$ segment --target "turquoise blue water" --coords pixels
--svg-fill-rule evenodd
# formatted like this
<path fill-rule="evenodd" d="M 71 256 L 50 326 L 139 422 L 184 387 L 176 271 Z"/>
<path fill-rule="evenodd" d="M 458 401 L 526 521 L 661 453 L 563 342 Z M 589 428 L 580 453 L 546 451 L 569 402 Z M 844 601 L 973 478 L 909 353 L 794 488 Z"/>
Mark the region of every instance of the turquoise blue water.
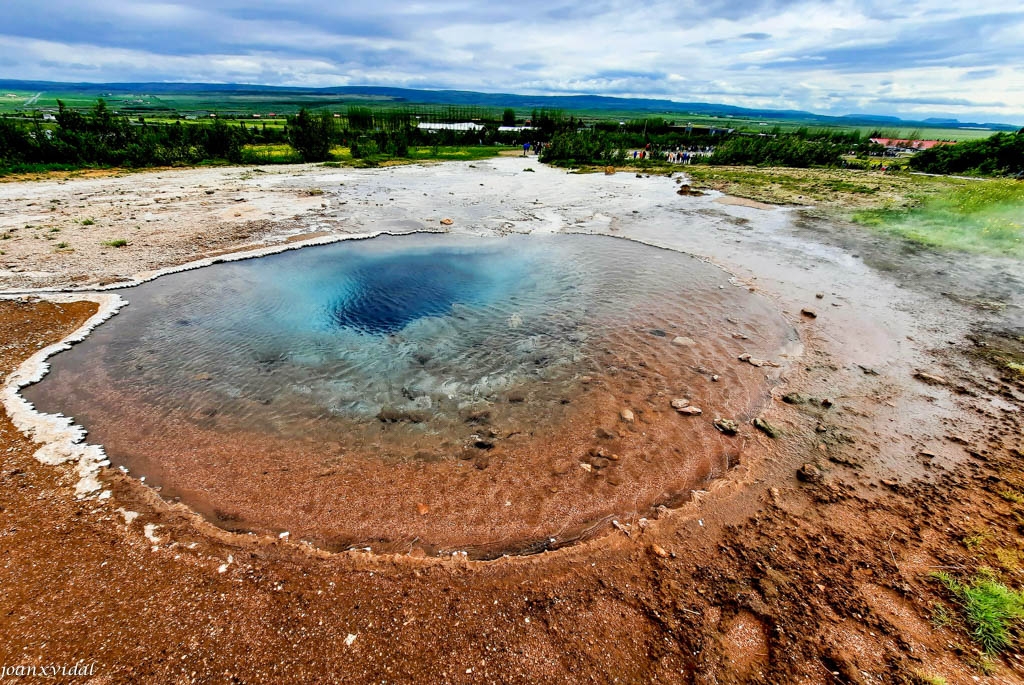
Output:
<path fill-rule="evenodd" d="M 729 446 L 709 422 L 718 415 L 744 420 L 757 411 L 767 394 L 764 371 L 736 361 L 741 352 L 776 360 L 792 331 L 768 301 L 730 282 L 728 274 L 692 256 L 604 236 L 562 235 L 485 238 L 432 234 L 347 241 L 173 274 L 119 292 L 130 304 L 71 349 L 53 357 L 51 373 L 23 392 L 40 410 L 69 414 L 112 459 L 224 526 L 261 531 L 286 530 L 333 549 L 362 544 L 410 546 L 478 545 L 482 555 L 577 535 L 605 517 L 662 502 L 725 468 Z M 688 398 L 707 412 L 702 418 L 679 417 L 668 405 L 676 397 Z M 619 455 L 584 471 L 598 448 Z M 619 418 L 624 406 L 636 411 L 635 424 Z"/>

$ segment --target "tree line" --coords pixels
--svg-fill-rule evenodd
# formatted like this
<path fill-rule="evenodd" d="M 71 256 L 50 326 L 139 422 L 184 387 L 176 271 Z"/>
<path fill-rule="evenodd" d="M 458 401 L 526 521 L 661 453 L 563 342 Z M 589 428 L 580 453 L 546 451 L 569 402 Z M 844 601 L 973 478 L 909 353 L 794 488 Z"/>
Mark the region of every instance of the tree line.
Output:
<path fill-rule="evenodd" d="M 913 169 L 927 173 L 947 174 L 1000 175 L 1024 175 L 1024 128 L 1014 133 L 998 133 L 987 138 L 961 142 L 955 145 L 938 146 L 917 153 L 911 160 L 910 164 Z"/>

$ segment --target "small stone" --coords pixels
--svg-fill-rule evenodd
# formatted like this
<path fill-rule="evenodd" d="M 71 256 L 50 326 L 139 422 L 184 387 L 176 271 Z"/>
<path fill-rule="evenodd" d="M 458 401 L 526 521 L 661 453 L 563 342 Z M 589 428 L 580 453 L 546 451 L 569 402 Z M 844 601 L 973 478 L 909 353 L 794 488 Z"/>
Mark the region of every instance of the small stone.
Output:
<path fill-rule="evenodd" d="M 594 432 L 595 437 L 599 439 L 606 440 L 610 440 L 616 438 L 617 434 L 613 431 L 609 431 L 599 426 Z"/>
<path fill-rule="evenodd" d="M 765 360 L 752 357 L 749 353 L 746 353 L 739 355 L 738 360 L 749 363 L 751 365 L 757 367 L 779 367 L 778 363 L 769 360 Z"/>
<path fill-rule="evenodd" d="M 825 295 L 821 292 L 819 292 L 814 296 L 818 299 L 823 299 Z"/>
<path fill-rule="evenodd" d="M 794 405 L 798 405 L 803 404 L 807 402 L 807 398 L 801 394 L 797 393 L 788 393 L 782 397 L 783 402 Z"/>
<path fill-rule="evenodd" d="M 416 504 L 417 511 L 420 516 L 424 516 L 429 513 L 429 506 L 421 502 Z"/>
<path fill-rule="evenodd" d="M 715 374 L 711 376 L 711 381 L 714 382 L 718 382 L 720 379 L 719 375 Z"/>
<path fill-rule="evenodd" d="M 607 476 L 607 481 L 610 485 L 615 486 L 621 485 L 623 481 L 622 475 L 616 471 L 614 471 Z"/>
<path fill-rule="evenodd" d="M 630 424 L 634 423 L 635 419 L 634 413 L 628 408 L 624 408 L 620 413 L 620 418 L 625 422 Z"/>
<path fill-rule="evenodd" d="M 676 336 L 672 341 L 673 344 L 681 346 L 691 346 L 695 345 L 695 341 L 691 338 L 684 336 Z"/>
<path fill-rule="evenodd" d="M 734 420 L 718 418 L 713 423 L 716 429 L 726 435 L 736 435 L 738 432 L 738 426 Z"/>
<path fill-rule="evenodd" d="M 776 438 L 780 435 L 778 429 L 765 420 L 758 417 L 753 420 L 753 425 L 759 430 L 767 435 L 771 438 Z"/>
<path fill-rule="evenodd" d="M 804 308 L 800 311 L 802 315 L 809 318 L 817 318 L 817 314 L 815 310 L 808 308 Z"/>
<path fill-rule="evenodd" d="M 830 408 L 834 405 L 834 401 L 830 398 L 825 398 L 821 400 L 821 406 L 826 408 Z"/>
<path fill-rule="evenodd" d="M 666 337 L 667 333 L 661 329 L 652 329 L 648 331 L 651 335 L 658 337 Z"/>
<path fill-rule="evenodd" d="M 348 634 L 344 641 L 345 646 L 350 646 L 354 643 L 357 638 L 357 634 Z"/>
<path fill-rule="evenodd" d="M 591 464 L 585 462 L 581 462 L 580 465 L 581 468 L 589 473 L 590 471 L 591 473 L 593 468 Z"/>
<path fill-rule="evenodd" d="M 669 552 L 659 545 L 655 544 L 652 544 L 649 549 L 650 549 L 651 553 L 660 558 L 668 558 L 671 556 Z"/>
<path fill-rule="evenodd" d="M 914 373 L 914 377 L 926 383 L 940 385 L 947 385 L 948 381 L 943 377 L 919 371 Z"/>
<path fill-rule="evenodd" d="M 593 457 L 590 462 L 594 469 L 603 469 L 608 467 L 612 463 L 607 458 L 599 457 Z"/>
<path fill-rule="evenodd" d="M 812 483 L 819 483 L 823 481 L 823 474 L 815 465 L 808 463 L 804 463 L 797 471 L 797 478 L 803 482 Z"/>
<path fill-rule="evenodd" d="M 451 225 L 455 222 L 450 218 L 444 218 L 440 220 L 440 224 L 446 226 Z"/>
<path fill-rule="evenodd" d="M 670 402 L 672 407 L 680 414 L 693 416 L 702 414 L 702 410 L 695 406 L 690 405 L 688 400 L 683 399 L 675 399 Z"/>

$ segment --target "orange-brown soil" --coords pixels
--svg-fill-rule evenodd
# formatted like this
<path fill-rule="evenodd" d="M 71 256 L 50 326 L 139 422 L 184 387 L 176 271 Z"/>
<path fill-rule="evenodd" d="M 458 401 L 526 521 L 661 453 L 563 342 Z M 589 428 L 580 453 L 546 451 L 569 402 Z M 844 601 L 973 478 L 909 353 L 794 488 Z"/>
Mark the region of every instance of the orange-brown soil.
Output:
<path fill-rule="evenodd" d="M 924 469 L 943 471 L 929 482 L 908 477 L 878 482 L 871 461 L 894 443 L 906 447 L 891 428 L 887 410 L 916 382 L 865 376 L 839 396 L 827 365 L 791 376 L 787 391 L 835 398 L 835 405 L 774 403 L 767 416 L 786 431 L 776 442 L 744 426 L 743 434 L 758 453 L 715 488 L 651 524 L 546 554 L 484 562 L 324 552 L 283 541 L 226 533 L 115 471 L 103 475 L 115 494 L 105 502 L 74 500 L 70 468 L 41 466 L 33 457 L 34 445 L 0 415 L 0 665 L 95 662 L 96 682 L 821 682 L 915 682 L 916 674 L 943 674 L 949 682 L 973 682 L 980 657 L 960 622 L 937 628 L 931 619 L 935 602 L 951 603 L 926 576 L 934 568 L 970 570 L 985 562 L 1017 578 L 1019 506 L 999 495 L 1023 486 L 1020 415 L 1000 410 L 978 396 L 995 394 L 1019 402 L 1024 389 L 1019 378 L 977 371 L 979 362 L 949 353 L 949 378 L 964 416 L 931 435 L 915 434 L 905 445 Z M 0 301 L 0 372 L 6 374 L 41 346 L 68 335 L 92 313 L 94 304 Z M 805 461 L 818 463 L 820 482 L 800 483 L 794 473 Z M 1016 681 L 1017 656 L 994 661 L 1004 682 Z M 984 542 L 968 550 L 962 538 L 981 531 Z M 123 511 L 141 514 L 129 523 Z"/>

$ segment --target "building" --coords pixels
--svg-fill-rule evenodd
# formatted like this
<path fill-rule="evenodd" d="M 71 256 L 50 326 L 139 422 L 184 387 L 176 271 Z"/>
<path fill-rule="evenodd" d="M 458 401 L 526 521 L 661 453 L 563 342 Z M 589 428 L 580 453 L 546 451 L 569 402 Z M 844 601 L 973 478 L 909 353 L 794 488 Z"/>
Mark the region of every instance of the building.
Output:
<path fill-rule="evenodd" d="M 901 153 L 911 153 L 929 149 L 943 145 L 952 145 L 956 143 L 952 141 L 926 140 L 906 140 L 886 138 L 870 138 L 871 142 L 885 147 L 887 151 Z"/>
<path fill-rule="evenodd" d="M 471 122 L 449 123 L 431 123 L 421 122 L 417 124 L 417 129 L 428 131 L 450 130 L 459 131 L 480 131 L 484 129 L 484 125 L 476 124 Z"/>

